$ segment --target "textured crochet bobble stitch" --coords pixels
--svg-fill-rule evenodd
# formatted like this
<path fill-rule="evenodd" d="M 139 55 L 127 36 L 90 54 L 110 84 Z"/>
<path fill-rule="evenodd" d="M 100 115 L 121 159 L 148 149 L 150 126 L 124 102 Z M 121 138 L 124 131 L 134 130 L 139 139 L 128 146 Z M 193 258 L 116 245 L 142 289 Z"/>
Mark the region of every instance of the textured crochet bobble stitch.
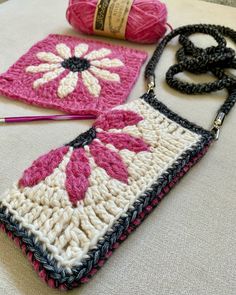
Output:
<path fill-rule="evenodd" d="M 119 245 L 140 223 L 144 218 L 159 202 L 162 198 L 174 185 L 203 155 L 212 139 L 210 132 L 204 130 L 180 118 L 154 99 L 148 96 L 116 108 L 101 115 L 95 122 L 91 129 L 82 134 L 66 145 L 58 148 L 39 158 L 23 173 L 22 177 L 2 198 L 0 205 L 0 220 L 3 229 L 11 236 L 27 255 L 41 278 L 51 286 L 63 289 L 71 289 L 88 280 L 103 265 L 105 261 Z"/>
<path fill-rule="evenodd" d="M 145 52 L 95 41 L 60 35 L 49 35 L 47 38 L 37 43 L 23 56 L 5 73 L 0 76 L 0 94 L 32 104 L 52 108 L 56 108 L 69 113 L 87 113 L 96 115 L 125 101 L 137 78 L 141 67 L 147 56 Z"/>

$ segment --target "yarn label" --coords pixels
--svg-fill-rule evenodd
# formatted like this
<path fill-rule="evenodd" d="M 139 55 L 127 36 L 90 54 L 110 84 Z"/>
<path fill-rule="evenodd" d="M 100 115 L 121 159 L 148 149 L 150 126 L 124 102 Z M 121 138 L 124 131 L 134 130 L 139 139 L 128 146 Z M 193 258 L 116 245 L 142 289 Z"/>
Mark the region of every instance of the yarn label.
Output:
<path fill-rule="evenodd" d="M 121 39 L 125 39 L 125 35 L 128 18 L 133 2 L 133 0 L 99 0 L 97 4 L 96 10 L 94 18 L 93 29 L 96 34 Z"/>

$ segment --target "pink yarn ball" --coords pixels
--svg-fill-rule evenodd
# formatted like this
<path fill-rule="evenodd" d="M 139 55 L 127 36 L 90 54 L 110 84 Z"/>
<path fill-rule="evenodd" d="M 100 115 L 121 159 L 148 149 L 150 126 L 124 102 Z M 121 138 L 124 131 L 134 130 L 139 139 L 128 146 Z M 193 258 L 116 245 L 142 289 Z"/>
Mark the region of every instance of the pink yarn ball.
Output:
<path fill-rule="evenodd" d="M 131 10 L 129 14 L 128 19 L 125 36 L 126 40 L 132 41 L 140 43 L 155 43 L 164 35 L 166 31 L 167 11 L 166 5 L 158 0 L 134 0 Z M 66 15 L 68 22 L 76 29 L 84 33 L 89 34 L 94 34 L 93 27 L 93 22 L 97 4 L 98 0 L 70 0 L 67 10 Z"/>

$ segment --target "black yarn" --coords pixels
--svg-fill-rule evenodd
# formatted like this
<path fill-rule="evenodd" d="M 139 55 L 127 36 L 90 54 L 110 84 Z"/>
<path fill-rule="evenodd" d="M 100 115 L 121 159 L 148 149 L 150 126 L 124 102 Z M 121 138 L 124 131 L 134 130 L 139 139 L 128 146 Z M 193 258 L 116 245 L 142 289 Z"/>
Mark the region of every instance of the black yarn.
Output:
<path fill-rule="evenodd" d="M 234 77 L 225 73 L 225 68 L 231 68 L 236 69 L 236 64 L 235 51 L 227 46 L 225 37 L 230 38 L 236 45 L 236 31 L 224 26 L 201 24 L 196 25 L 189 25 L 177 28 L 170 33 L 160 42 L 146 68 L 145 72 L 145 76 L 149 81 L 151 77 L 155 79 L 155 69 L 164 49 L 170 40 L 179 35 L 179 43 L 183 46 L 176 52 L 176 58 L 178 63 L 169 68 L 166 74 L 166 81 L 169 86 L 183 93 L 190 94 L 202 94 L 224 89 L 228 90 L 229 95 L 221 107 L 218 112 L 223 112 L 226 116 L 234 105 L 236 101 L 236 77 Z M 187 71 L 195 74 L 212 72 L 219 80 L 209 83 L 196 84 L 181 81 L 174 76 L 182 72 Z M 205 49 L 196 46 L 189 40 L 189 36 L 195 33 L 201 33 L 210 35 L 217 41 L 217 46 L 212 46 Z"/>
<path fill-rule="evenodd" d="M 67 146 L 71 146 L 75 148 L 79 148 L 89 144 L 96 138 L 96 132 L 95 128 L 92 127 L 87 131 L 81 134 L 72 141 L 69 143 L 65 145 Z"/>
<path fill-rule="evenodd" d="M 86 70 L 90 67 L 90 63 L 87 59 L 83 58 L 79 58 L 74 56 L 64 60 L 61 64 L 65 69 L 68 69 L 73 72 L 81 72 Z"/>

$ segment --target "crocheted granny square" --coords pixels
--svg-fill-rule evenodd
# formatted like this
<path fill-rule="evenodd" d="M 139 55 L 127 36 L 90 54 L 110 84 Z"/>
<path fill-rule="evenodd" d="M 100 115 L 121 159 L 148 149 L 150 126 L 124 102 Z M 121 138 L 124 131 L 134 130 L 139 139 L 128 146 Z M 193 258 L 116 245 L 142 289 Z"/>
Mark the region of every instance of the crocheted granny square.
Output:
<path fill-rule="evenodd" d="M 139 74 L 141 66 L 148 56 L 145 52 L 119 46 L 68 36 L 52 34 L 36 44 L 12 66 L 4 74 L 0 75 L 0 94 L 35 105 L 50 108 L 55 108 L 69 113 L 86 114 L 96 114 L 120 104 L 126 100 Z"/>
<path fill-rule="evenodd" d="M 98 118 L 90 129 L 67 144 L 55 149 L 40 157 L 23 173 L 21 178 L 0 200 L 0 226 L 22 249 L 41 278 L 52 287 L 63 289 L 71 289 L 86 281 L 100 269 L 113 252 L 156 206 L 185 173 L 204 155 L 213 139 L 211 132 L 202 129 L 175 114 L 148 94 L 141 98 L 103 113 Z"/>

